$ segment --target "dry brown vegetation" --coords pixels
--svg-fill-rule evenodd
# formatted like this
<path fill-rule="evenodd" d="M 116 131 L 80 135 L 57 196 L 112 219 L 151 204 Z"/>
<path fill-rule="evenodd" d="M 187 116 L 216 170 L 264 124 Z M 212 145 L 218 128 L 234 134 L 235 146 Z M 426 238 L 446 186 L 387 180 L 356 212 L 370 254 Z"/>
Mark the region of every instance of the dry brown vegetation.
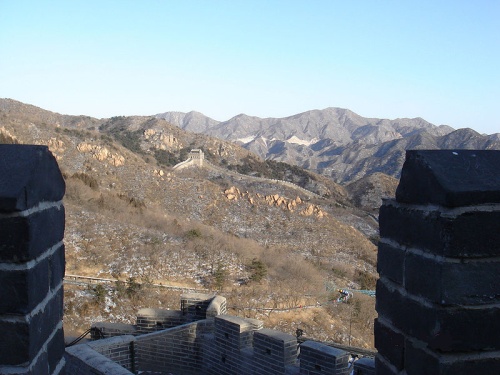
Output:
<path fill-rule="evenodd" d="M 125 147 L 111 134 L 98 130 L 105 120 L 56 115 L 29 107 L 0 114 L 0 130 L 4 141 L 15 139 L 20 143 L 47 144 L 56 156 L 66 181 L 66 273 L 114 279 L 114 284 L 101 287 L 65 286 L 65 330 L 83 332 L 95 321 L 133 322 L 138 308 L 145 307 L 178 309 L 180 293 L 152 287 L 153 283 L 211 290 L 227 297 L 231 313 L 262 319 L 267 327 L 280 329 L 293 334 L 297 328 L 302 328 L 308 337 L 345 343 L 368 347 L 373 345 L 371 323 L 374 316 L 374 299 L 357 294 L 351 304 L 331 302 L 338 297 L 335 287 L 358 289 L 373 287 L 375 273 L 376 246 L 367 238 L 377 232 L 376 224 L 361 211 L 331 198 L 306 202 L 317 205 L 327 214 L 322 218 L 301 215 L 299 210 L 291 211 L 256 200 L 253 204 L 247 200 L 228 201 L 223 192 L 231 185 L 254 196 L 274 194 L 294 199 L 300 192 L 279 185 L 253 182 L 220 172 L 195 169 L 174 173 L 158 164 L 142 133 L 142 126 L 162 127 L 162 121 L 145 118 L 117 118 L 110 122 L 113 126 L 131 126 L 126 134 L 136 137 Z M 233 165 L 249 153 L 234 145 L 164 126 L 175 132 L 181 147 L 207 147 L 215 157 L 224 157 Z M 124 157 L 124 165 L 114 165 L 110 159 L 97 160 L 91 153 L 78 152 L 78 146 L 83 142 L 105 148 Z M 132 147 L 140 147 L 141 153 L 131 152 Z"/>

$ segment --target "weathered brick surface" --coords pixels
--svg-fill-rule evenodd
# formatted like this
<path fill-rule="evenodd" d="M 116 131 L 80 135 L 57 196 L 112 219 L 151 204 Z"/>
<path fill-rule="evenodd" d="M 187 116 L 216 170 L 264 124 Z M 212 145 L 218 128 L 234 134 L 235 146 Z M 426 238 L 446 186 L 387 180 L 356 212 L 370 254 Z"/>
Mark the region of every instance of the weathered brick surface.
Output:
<path fill-rule="evenodd" d="M 396 192 L 396 199 L 400 202 L 416 204 L 437 204 L 443 206 L 456 207 L 489 203 L 500 203 L 500 151 L 472 150 L 407 150 L 406 158 L 401 175 L 400 182 Z"/>
<path fill-rule="evenodd" d="M 130 324 L 118 323 L 108 323 L 100 322 L 92 324 L 91 328 L 94 328 L 91 332 L 91 338 L 94 340 L 119 336 L 124 335 L 137 335 L 137 330 L 135 326 Z"/>
<path fill-rule="evenodd" d="M 388 244 L 380 242 L 378 247 L 378 251 L 377 270 L 380 274 L 394 282 L 400 285 L 403 285 L 404 266 L 405 251 L 400 248 L 394 247 Z"/>
<path fill-rule="evenodd" d="M 297 359 L 297 342 L 296 337 L 285 333 L 269 329 L 264 328 L 255 332 L 253 337 L 254 361 L 254 369 L 255 373 L 264 375 L 281 374 L 285 374 L 287 366 L 295 364 Z"/>
<path fill-rule="evenodd" d="M 137 371 L 144 371 L 173 372 L 180 371 L 187 374 L 192 373 L 198 373 L 202 367 L 202 362 L 203 356 L 202 347 L 197 336 L 200 331 L 204 331 L 205 322 L 198 323 L 192 323 L 173 328 L 144 335 L 137 337 L 135 342 L 136 366 Z"/>
<path fill-rule="evenodd" d="M 487 209 L 473 206 L 457 211 L 452 211 L 438 207 L 410 206 L 387 200 L 380 209 L 379 216 L 381 238 L 389 238 L 403 246 L 407 246 L 420 249 L 438 255 L 455 258 L 468 258 L 494 256 L 500 255 L 500 206 L 496 205 Z"/>
<path fill-rule="evenodd" d="M 254 329 L 251 323 L 245 319 L 234 316 L 224 315 L 215 317 L 215 340 L 217 344 L 223 347 L 233 348 L 239 351 L 240 350 L 251 346 L 252 344 Z"/>
<path fill-rule="evenodd" d="M 181 296 L 181 310 L 183 315 L 186 322 L 200 320 L 206 318 L 207 309 L 214 297 L 214 295 L 199 293 L 187 293 L 182 295 Z"/>
<path fill-rule="evenodd" d="M 100 340 L 89 344 L 88 345 L 97 352 L 102 355 L 128 370 L 132 371 L 135 366 L 134 359 L 135 361 L 135 354 L 133 350 L 132 342 L 135 340 L 130 336 L 121 336 L 114 338 L 108 339 L 107 342 L 100 342 Z"/>
<path fill-rule="evenodd" d="M 500 272 L 500 259 L 486 259 L 458 262 L 454 260 L 434 258 L 408 252 L 407 251 L 404 264 L 405 274 L 404 288 L 411 294 L 424 297 L 434 303 L 445 305 L 479 305 L 500 302 L 500 283 L 497 276 Z"/>
<path fill-rule="evenodd" d="M 6 217 L 0 216 L 0 261 L 18 263 L 34 259 L 39 256 L 49 248 L 61 241 L 63 239 L 65 226 L 65 215 L 64 208 L 61 206 L 46 209 L 36 212 L 28 216 Z"/>
<path fill-rule="evenodd" d="M 378 355 L 385 357 L 390 363 L 400 371 L 404 369 L 404 348 L 405 338 L 403 334 L 395 332 L 393 329 L 380 322 L 380 319 L 375 319 L 374 327 L 375 345 L 378 351 Z"/>
<path fill-rule="evenodd" d="M 424 343 L 418 342 L 412 340 L 405 342 L 407 362 L 405 369 L 408 375 L 434 374 L 439 375 L 459 375 L 482 374 L 500 374 L 500 356 L 489 356 L 486 352 L 481 355 L 471 355 L 467 353 L 460 353 L 449 355 L 443 355 L 440 353 L 429 350 Z"/>
<path fill-rule="evenodd" d="M 376 304 L 378 313 L 393 324 L 397 328 L 405 334 L 428 343 L 429 348 L 443 352 L 462 351 L 500 350 L 500 343 L 497 335 L 492 335 L 491 332 L 500 332 L 500 307 L 495 305 L 479 309 L 462 306 L 446 307 L 425 304 L 401 293 L 397 290 L 388 288 L 386 283 L 379 280 L 377 284 L 377 299 Z"/>
<path fill-rule="evenodd" d="M 208 374 L 240 374 L 242 375 L 251 373 L 251 365 L 248 367 L 249 354 L 245 351 L 251 348 L 252 345 L 254 332 L 258 324 L 256 320 L 249 320 L 233 316 L 223 315 L 214 317 L 214 345 L 208 346 L 209 356 L 204 359 L 208 362 L 206 366 Z M 252 354 L 252 362 L 253 360 L 253 352 Z"/>
<path fill-rule="evenodd" d="M 381 359 L 381 356 L 377 355 L 375 358 L 375 371 L 376 375 L 400 375 L 400 371 L 399 371 L 389 363 Z"/>
<path fill-rule="evenodd" d="M 65 184 L 55 159 L 46 146 L 0 145 L 0 227 L 0 327 L 1 334 L 0 345 L 0 374 L 3 366 L 12 366 L 6 373 L 41 374 L 64 374 L 64 338 L 62 330 L 63 293 L 62 284 L 64 272 L 64 248 L 62 241 L 64 235 L 65 215 L 61 200 L 64 194 Z"/>
<path fill-rule="evenodd" d="M 137 315 L 137 329 L 138 333 L 148 333 L 178 326 L 187 322 L 181 311 L 174 310 L 152 309 L 148 308 L 140 309 Z"/>
<path fill-rule="evenodd" d="M 0 272 L 0 314 L 8 313 L 11 314 L 27 314 L 46 297 L 49 290 L 49 262 L 47 258 L 38 263 L 31 269 L 7 271 Z"/>
<path fill-rule="evenodd" d="M 34 206 L 43 201 L 60 201 L 63 197 L 65 190 L 65 184 L 61 173 L 55 159 L 46 146 L 22 145 L 0 145 L 0 161 L 2 159 L 0 183 L 0 212 L 5 212 L 22 211 Z"/>
<path fill-rule="evenodd" d="M 0 364 L 13 365 L 20 365 L 33 359 L 38 353 L 42 346 L 53 332 L 62 319 L 62 314 L 63 306 L 62 304 L 63 292 L 61 287 L 47 303 L 44 307 L 31 317 L 30 321 L 21 318 L 17 321 L 13 321 L 8 317 L 4 317 L 0 316 L 0 330 L 6 339 L 0 341 Z"/>
<path fill-rule="evenodd" d="M 310 341 L 306 341 L 300 345 L 300 375 L 345 375 L 349 374 L 348 364 L 349 354 L 342 350 L 330 347 L 322 343 Z"/>
<path fill-rule="evenodd" d="M 63 243 L 62 245 L 57 248 L 52 255 L 48 257 L 49 265 L 48 264 L 49 270 L 49 276 L 50 290 L 55 290 L 59 286 L 63 279 L 65 274 L 65 264 L 66 266 L 65 257 L 65 247 Z"/>
<path fill-rule="evenodd" d="M 66 359 L 66 374 L 71 375 L 133 375 L 133 372 L 126 369 L 92 349 L 86 344 L 72 346 L 66 349 L 65 357 Z"/>
<path fill-rule="evenodd" d="M 381 239 L 379 246 L 377 297 L 376 308 L 380 317 L 375 324 L 375 342 L 378 352 L 376 364 L 378 375 L 387 374 L 498 374 L 500 340 L 496 332 L 500 332 L 500 284 L 497 279 L 500 269 L 500 151 L 448 150 L 444 151 L 408 151 L 395 200 L 385 200 L 379 214 Z"/>
<path fill-rule="evenodd" d="M 51 374 L 55 373 L 56 369 L 64 355 L 65 351 L 64 337 L 64 333 L 62 327 L 57 330 L 55 334 L 47 345 L 47 353 L 48 373 Z"/>
<path fill-rule="evenodd" d="M 13 270 L 5 270 L 0 273 L 0 314 L 26 314 L 33 310 L 46 296 L 49 291 L 53 290 L 61 284 L 64 273 L 64 246 L 61 246 L 54 250 L 53 254 L 45 258 L 34 264 L 31 268 L 25 269 L 14 268 Z"/>
<path fill-rule="evenodd" d="M 38 311 L 31 319 L 30 324 L 30 345 L 34 348 L 40 348 L 43 343 L 47 340 L 57 326 L 61 323 L 63 314 L 63 289 L 61 287 L 48 302 L 45 306 L 43 310 Z"/>
<path fill-rule="evenodd" d="M 20 323 L 10 322 L 0 319 L 0 332 L 2 332 L 2 340 L 0 340 L 0 364 L 5 365 L 21 365 L 30 360 L 30 344 L 29 340 L 30 336 L 29 326 L 25 323 Z"/>

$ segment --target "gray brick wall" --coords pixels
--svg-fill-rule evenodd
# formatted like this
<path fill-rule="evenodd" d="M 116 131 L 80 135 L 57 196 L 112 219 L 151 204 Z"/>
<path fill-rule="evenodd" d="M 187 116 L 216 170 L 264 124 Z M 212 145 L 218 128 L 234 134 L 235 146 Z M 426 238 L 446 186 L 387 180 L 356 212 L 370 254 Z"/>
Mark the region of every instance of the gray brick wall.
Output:
<path fill-rule="evenodd" d="M 137 329 L 137 333 L 141 334 L 153 332 L 178 326 L 186 323 L 181 311 L 175 310 L 152 309 L 148 308 L 145 308 L 138 311 L 136 325 Z"/>
<path fill-rule="evenodd" d="M 92 324 L 91 336 L 92 340 L 96 340 L 104 338 L 107 338 L 124 335 L 137 335 L 137 330 L 136 326 L 128 324 L 118 323 L 108 323 L 100 322 Z"/>
<path fill-rule="evenodd" d="M 86 344 L 80 344 L 67 348 L 65 353 L 66 363 L 66 374 L 71 375 L 130 375 L 134 373 L 121 366 L 110 359 L 99 353 Z"/>
<path fill-rule="evenodd" d="M 500 151 L 447 150 L 443 151 L 408 151 L 395 200 L 386 200 L 380 210 L 380 239 L 377 266 L 380 277 L 377 284 L 376 305 L 378 316 L 375 325 L 375 345 L 378 350 L 376 361 L 376 373 L 413 375 L 428 374 L 496 374 L 500 373 L 500 326 L 500 284 L 497 279 L 500 270 Z"/>
<path fill-rule="evenodd" d="M 251 350 L 253 341 L 253 336 L 256 326 L 255 321 L 251 321 L 234 316 L 224 315 L 214 317 L 214 341 L 208 348 L 208 355 L 205 359 L 205 368 L 207 373 L 212 374 L 247 374 L 250 369 L 247 365 L 243 365 L 248 363 L 250 357 L 249 350 Z"/>
<path fill-rule="evenodd" d="M 90 348 L 126 369 L 130 371 L 135 371 L 135 356 L 134 343 L 135 339 L 134 336 L 128 335 L 119 336 L 103 340 L 99 340 L 91 342 L 87 344 Z"/>
<path fill-rule="evenodd" d="M 302 343 L 300 349 L 300 375 L 348 375 L 349 373 L 348 365 L 349 355 L 346 351 L 334 348 L 318 342 L 308 341 Z"/>
<path fill-rule="evenodd" d="M 187 293 L 182 295 L 181 296 L 181 311 L 184 318 L 185 322 L 206 319 L 207 310 L 210 304 L 215 296 L 210 294 L 198 293 Z"/>
<path fill-rule="evenodd" d="M 138 371 L 147 371 L 170 372 L 181 371 L 182 375 L 191 373 L 195 374 L 200 373 L 203 363 L 203 345 L 204 335 L 211 334 L 213 323 L 207 321 L 201 321 L 183 325 L 173 328 L 136 337 L 135 348 L 136 367 Z"/>
<path fill-rule="evenodd" d="M 254 355 L 253 359 L 254 373 L 264 375 L 281 374 L 285 374 L 288 366 L 295 366 L 297 359 L 297 352 L 298 346 L 296 337 L 285 333 L 269 329 L 264 328 L 255 332 L 253 338 L 253 343 Z"/>
<path fill-rule="evenodd" d="M 2 335 L 0 342 L 0 374 L 62 374 L 64 370 L 64 340 L 62 327 L 63 295 L 62 281 L 65 267 L 63 242 L 65 215 L 62 200 L 65 189 L 65 184 L 55 159 L 46 146 L 12 145 L 0 145 L 0 331 Z"/>

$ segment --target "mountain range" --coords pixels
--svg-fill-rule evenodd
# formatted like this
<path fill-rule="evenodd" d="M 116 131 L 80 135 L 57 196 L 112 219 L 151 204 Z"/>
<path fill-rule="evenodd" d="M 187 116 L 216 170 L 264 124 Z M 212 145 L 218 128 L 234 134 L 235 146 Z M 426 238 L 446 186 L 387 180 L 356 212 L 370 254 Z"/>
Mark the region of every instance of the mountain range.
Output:
<path fill-rule="evenodd" d="M 500 134 L 482 135 L 471 129 L 462 129 L 456 130 L 446 125 L 435 126 L 421 118 L 405 118 L 392 120 L 362 117 L 347 109 L 335 108 L 328 108 L 321 110 L 313 110 L 283 118 L 261 118 L 241 114 L 223 122 L 219 122 L 197 112 L 166 112 L 155 115 L 185 130 L 204 134 L 236 143 L 265 159 L 280 161 L 295 165 L 328 177 L 339 183 L 346 184 L 356 181 L 367 175 L 381 173 L 398 178 L 407 149 L 500 149 Z"/>

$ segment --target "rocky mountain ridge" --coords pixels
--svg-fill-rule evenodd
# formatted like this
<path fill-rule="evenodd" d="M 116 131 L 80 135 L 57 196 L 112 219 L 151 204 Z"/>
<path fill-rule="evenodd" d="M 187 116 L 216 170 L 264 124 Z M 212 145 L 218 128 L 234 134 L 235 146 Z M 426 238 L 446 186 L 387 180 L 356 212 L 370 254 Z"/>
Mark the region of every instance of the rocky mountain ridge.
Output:
<path fill-rule="evenodd" d="M 184 129 L 199 132 L 236 143 L 265 159 L 287 162 L 329 177 L 339 183 L 351 183 L 373 173 L 381 173 L 398 178 L 404 159 L 405 149 L 459 149 L 463 148 L 488 149 L 500 149 L 500 134 L 482 135 L 471 129 L 462 129 L 456 130 L 446 125 L 436 126 L 420 118 L 405 118 L 392 120 L 361 117 L 350 110 L 338 108 L 327 108 L 323 110 L 314 110 L 283 118 L 259 118 L 241 114 L 226 121 L 218 122 L 194 111 L 186 114 L 167 112 L 155 115 L 159 118 L 166 118 L 172 123 Z"/>

